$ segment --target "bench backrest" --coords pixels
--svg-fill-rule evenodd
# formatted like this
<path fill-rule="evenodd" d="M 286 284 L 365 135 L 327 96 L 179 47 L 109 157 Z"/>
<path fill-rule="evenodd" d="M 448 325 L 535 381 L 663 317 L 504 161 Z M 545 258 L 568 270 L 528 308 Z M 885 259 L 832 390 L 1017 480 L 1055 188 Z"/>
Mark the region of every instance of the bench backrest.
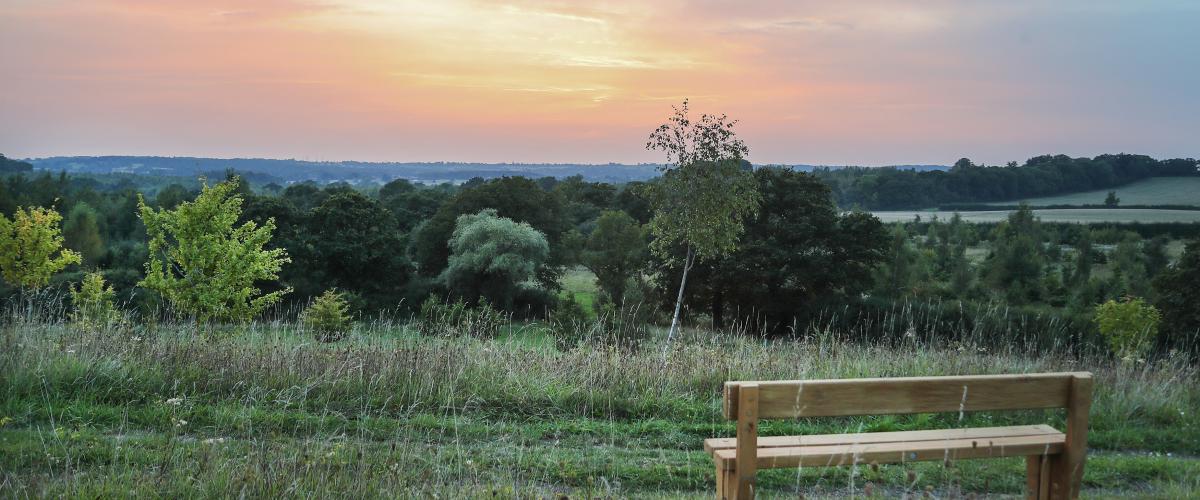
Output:
<path fill-rule="evenodd" d="M 1092 375 L 1086 372 L 1034 374 L 792 381 L 757 381 L 727 382 L 725 386 L 724 411 L 726 418 L 737 421 L 736 456 L 730 488 L 735 492 L 734 498 L 752 497 L 758 452 L 758 420 L 806 417 L 927 413 L 1029 409 L 1066 408 L 1067 413 L 1063 452 L 1049 465 L 1050 489 L 1057 495 L 1067 498 L 1076 498 L 1083 471 L 1086 452 L 1088 414 L 1091 403 Z"/>
<path fill-rule="evenodd" d="M 757 419 L 894 414 L 1058 408 L 1068 408 L 1071 404 L 1072 380 L 1078 378 L 1092 378 L 1087 372 L 1032 374 L 893 378 L 726 382 L 724 393 L 724 416 L 731 420 L 738 420 L 739 388 L 744 385 L 757 386 Z"/>

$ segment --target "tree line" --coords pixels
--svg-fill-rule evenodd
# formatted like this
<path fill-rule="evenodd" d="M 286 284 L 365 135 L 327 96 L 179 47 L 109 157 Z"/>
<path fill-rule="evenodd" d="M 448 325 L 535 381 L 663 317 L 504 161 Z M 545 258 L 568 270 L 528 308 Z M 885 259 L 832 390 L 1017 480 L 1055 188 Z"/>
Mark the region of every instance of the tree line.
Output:
<path fill-rule="evenodd" d="M 1021 165 L 1011 162 L 1004 166 L 978 165 L 966 158 L 959 159 L 949 171 L 919 171 L 897 168 L 873 168 L 851 167 L 839 169 L 819 168 L 812 173 L 831 187 L 838 205 L 844 207 L 859 207 L 872 210 L 921 209 L 946 205 L 1015 200 L 1116 187 L 1150 177 L 1185 176 L 1200 176 L 1199 162 L 1192 158 L 1157 160 L 1146 155 L 1123 154 L 1108 154 L 1089 158 L 1074 158 L 1064 155 L 1044 155 L 1031 158 Z"/>
<path fill-rule="evenodd" d="M 6 296 L 46 288 L 68 291 L 78 310 L 113 301 L 148 318 L 176 315 L 207 321 L 247 321 L 267 311 L 296 310 L 315 299 L 328 318 L 380 313 L 424 314 L 441 306 L 502 312 L 526 319 L 577 313 L 580 305 L 560 288 L 564 272 L 580 266 L 592 271 L 600 292 L 594 313 L 640 306 L 670 325 L 668 340 L 684 318 L 725 329 L 731 322 L 764 334 L 801 333 L 819 316 L 840 308 L 842 318 L 915 298 L 936 298 L 976 306 L 997 302 L 1031 313 L 1089 320 L 1097 303 L 1144 298 L 1162 310 L 1165 345 L 1190 345 L 1200 327 L 1187 307 L 1197 296 L 1196 244 L 1190 245 L 1176 264 L 1166 251 L 1171 240 L 1078 226 L 1042 225 L 1025 206 L 997 226 L 972 226 L 957 219 L 887 226 L 843 198 L 876 193 L 869 204 L 907 203 L 902 197 L 1009 196 L 1016 192 L 1045 195 L 1076 175 L 1092 179 L 1078 188 L 1091 188 L 1167 172 L 1180 175 L 1196 170 L 1195 160 L 1156 160 L 1136 155 L 1107 155 L 1091 159 L 1041 156 L 1020 167 L 981 167 L 963 159 L 949 172 L 824 170 L 809 174 L 773 167 L 752 168 L 745 158 L 750 150 L 732 133 L 735 122 L 720 114 L 690 118 L 686 102 L 649 137 L 646 148 L 664 152 L 667 158 L 655 180 L 620 184 L 586 181 L 581 177 L 472 179 L 463 184 L 420 185 L 400 179 L 382 185 L 354 186 L 344 183 L 251 184 L 231 170 L 218 182 L 185 183 L 138 177 L 110 179 L 34 172 L 9 159 L 0 189 L 0 259 Z"/>

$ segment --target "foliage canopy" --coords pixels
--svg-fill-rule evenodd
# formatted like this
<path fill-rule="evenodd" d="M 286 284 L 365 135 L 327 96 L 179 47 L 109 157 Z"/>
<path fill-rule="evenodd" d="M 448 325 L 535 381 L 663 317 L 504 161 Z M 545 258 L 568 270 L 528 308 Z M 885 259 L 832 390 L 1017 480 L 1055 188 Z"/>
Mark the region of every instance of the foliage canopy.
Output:
<path fill-rule="evenodd" d="M 498 216 L 495 210 L 487 209 L 478 213 L 459 216 L 453 233 L 449 241 L 451 253 L 444 278 L 448 286 L 473 303 L 484 297 L 494 304 L 507 307 L 512 304 L 519 288 L 534 279 L 536 270 L 548 258 L 549 246 L 544 235 L 529 225 Z"/>
<path fill-rule="evenodd" d="M 56 210 L 40 207 L 31 207 L 27 209 L 18 209 L 14 212 L 12 220 L 0 214 L 0 269 L 6 281 L 23 289 L 36 289 L 47 285 L 52 275 L 62 270 L 69 264 L 79 264 L 82 260 L 80 254 L 72 250 L 63 248 L 64 239 L 61 233 L 61 216 Z"/>
<path fill-rule="evenodd" d="M 333 342 L 343 339 L 351 329 L 352 318 L 349 312 L 349 305 L 342 294 L 331 288 L 319 296 L 307 307 L 302 316 L 302 321 L 313 335 L 315 339 L 321 342 Z"/>
<path fill-rule="evenodd" d="M 647 247 L 645 232 L 632 217 L 620 211 L 604 211 L 596 221 L 596 227 L 588 238 L 583 260 L 586 266 L 596 275 L 598 284 L 612 302 L 619 304 L 623 301 L 627 280 L 641 274 L 641 265 L 644 261 Z"/>
<path fill-rule="evenodd" d="M 1200 348 L 1200 239 L 1189 243 L 1179 261 L 1156 278 L 1153 283 L 1158 305 L 1163 314 L 1163 326 L 1170 335 L 1166 344 L 1170 347 L 1189 347 L 1194 350 Z"/>
<path fill-rule="evenodd" d="M 1100 332 L 1116 355 L 1122 359 L 1139 358 L 1145 355 L 1157 333 L 1161 315 L 1155 307 L 1138 298 L 1128 298 L 1120 302 L 1110 300 L 1097 306 L 1095 312 L 1095 321 Z"/>
<path fill-rule="evenodd" d="M 69 290 L 74 310 L 71 315 L 71 320 L 77 326 L 84 328 L 102 328 L 116 325 L 121 319 L 121 313 L 114 305 L 115 292 L 111 285 L 106 284 L 102 272 L 88 272 L 78 286 L 72 286 Z"/>
<path fill-rule="evenodd" d="M 266 307 L 279 301 L 290 288 L 263 294 L 255 284 L 260 281 L 276 280 L 283 264 L 291 261 L 283 248 L 264 249 L 275 228 L 273 220 L 269 219 L 261 225 L 251 221 L 236 225 L 241 213 L 242 197 L 234 194 L 238 183 L 226 181 L 210 187 L 206 182 L 196 200 L 181 203 L 174 209 L 153 209 L 139 196 L 139 213 L 145 225 L 149 239 L 149 259 L 146 264 L 146 277 L 138 285 L 159 293 L 181 314 L 192 316 L 201 321 L 248 321 Z"/>

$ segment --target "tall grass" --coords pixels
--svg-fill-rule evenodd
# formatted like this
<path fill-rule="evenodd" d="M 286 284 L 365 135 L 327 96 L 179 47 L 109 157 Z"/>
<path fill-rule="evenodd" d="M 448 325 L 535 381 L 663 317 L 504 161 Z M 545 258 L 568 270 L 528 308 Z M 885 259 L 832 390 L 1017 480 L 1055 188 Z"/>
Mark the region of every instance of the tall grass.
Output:
<path fill-rule="evenodd" d="M 227 329 L 161 322 L 101 330 L 81 330 L 56 319 L 54 310 L 10 315 L 0 339 L 1 496 L 19 492 L 50 495 L 338 495 L 544 496 L 566 489 L 602 497 L 703 491 L 711 482 L 711 462 L 699 451 L 702 438 L 731 434 L 732 426 L 720 418 L 720 388 L 726 380 L 838 378 L 1091 370 L 1097 375 L 1090 446 L 1113 463 L 1106 469 L 1091 468 L 1088 485 L 1124 490 L 1160 480 L 1177 489 L 1180 478 L 1197 471 L 1194 463 L 1155 459 L 1158 469 L 1144 470 L 1148 459 L 1103 455 L 1133 451 L 1200 454 L 1200 372 L 1180 358 L 1165 358 L 1145 363 L 1118 362 L 1096 352 L 991 341 L 996 332 L 981 330 L 947 342 L 920 325 L 917 307 L 877 317 L 864 330 L 892 332 L 882 341 L 839 329 L 833 318 L 782 340 L 689 328 L 663 360 L 658 331 L 636 347 L 586 339 L 558 348 L 521 337 L 546 328 L 512 323 L 505 328 L 525 333 L 499 337 L 427 335 L 398 317 L 363 320 L 341 344 L 317 344 L 287 317 Z M 1054 411 L 956 416 L 875 417 L 787 421 L 764 425 L 764 434 L 886 430 L 1062 420 Z M 1020 463 L 966 464 L 956 471 L 929 464 L 916 470 L 940 486 L 1004 492 L 1020 491 Z M 838 470 L 766 473 L 763 487 L 841 491 L 850 481 Z M 905 472 L 882 472 L 875 482 L 902 489 Z"/>

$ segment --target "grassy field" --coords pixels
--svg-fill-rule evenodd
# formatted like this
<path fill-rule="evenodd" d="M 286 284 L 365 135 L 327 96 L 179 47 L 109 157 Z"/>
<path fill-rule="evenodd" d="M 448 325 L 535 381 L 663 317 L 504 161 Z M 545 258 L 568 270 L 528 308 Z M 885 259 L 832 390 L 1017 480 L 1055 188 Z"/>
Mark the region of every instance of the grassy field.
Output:
<path fill-rule="evenodd" d="M 1045 222 L 1090 223 L 1132 223 L 1136 222 L 1149 223 L 1191 223 L 1200 222 L 1200 211 L 1185 210 L 1137 209 L 1118 209 L 1042 209 L 1034 210 L 1035 215 Z M 954 213 L 933 210 L 921 211 L 880 211 L 872 213 L 885 222 L 904 222 L 914 220 L 917 216 L 926 221 L 935 216 L 944 221 L 952 217 Z M 997 210 L 995 211 L 969 211 L 959 212 L 965 222 L 998 222 L 1006 219 L 1011 210 Z"/>
<path fill-rule="evenodd" d="M 1115 191 L 1122 205 L 1187 205 L 1200 206 L 1200 177 L 1157 177 L 1142 180 L 1116 188 L 1083 192 L 1048 197 L 992 203 L 994 205 L 1011 205 L 1024 201 L 1034 206 L 1059 205 L 1102 205 L 1109 191 Z"/>
<path fill-rule="evenodd" d="M 579 303 L 588 314 L 594 316 L 594 305 L 596 298 L 597 290 L 595 284 L 595 275 L 585 268 L 580 266 L 568 270 L 561 279 L 562 289 L 560 296 L 564 298 L 571 296 Z"/>
<path fill-rule="evenodd" d="M 1128 496 L 1178 498 L 1200 489 L 1200 372 L 1176 360 L 1126 365 L 1094 356 L 1023 352 L 1019 345 L 997 352 L 969 345 L 938 345 L 917 333 L 909 344 L 889 347 L 848 343 L 828 331 L 801 341 L 762 341 L 689 330 L 664 361 L 659 343 L 634 351 L 585 345 L 561 352 L 538 337 L 547 332 L 517 324 L 500 340 L 419 337 L 399 323 L 360 324 L 350 338 L 336 345 L 316 344 L 290 323 L 275 321 L 203 336 L 185 327 L 160 326 L 129 332 L 79 332 L 60 324 L 16 324 L 3 329 L 0 346 L 0 497 L 215 496 L 485 497 L 693 497 L 709 495 L 714 481 L 710 458 L 700 449 L 703 438 L 733 435 L 733 426 L 719 417 L 719 389 L 724 380 L 857 377 L 1093 370 L 1097 377 L 1085 487 L 1088 497 Z M 868 481 L 878 493 L 893 496 L 930 487 L 939 497 L 957 492 L 1005 496 L 1021 493 L 1024 462 L 1005 459 L 879 467 L 775 470 L 759 474 L 763 497 L 837 497 L 860 494 Z M 1044 422 L 1062 426 L 1061 412 L 1031 412 L 824 419 L 775 422 L 763 426 L 761 434 L 873 431 Z"/>

